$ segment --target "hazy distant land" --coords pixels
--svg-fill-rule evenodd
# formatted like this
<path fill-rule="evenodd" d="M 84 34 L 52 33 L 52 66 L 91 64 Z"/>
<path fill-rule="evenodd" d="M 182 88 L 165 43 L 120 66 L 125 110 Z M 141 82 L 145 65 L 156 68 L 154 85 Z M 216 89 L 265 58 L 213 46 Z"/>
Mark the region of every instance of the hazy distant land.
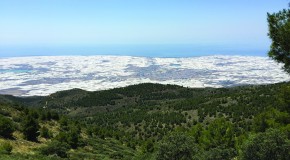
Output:
<path fill-rule="evenodd" d="M 266 84 L 287 81 L 290 79 L 289 75 L 283 72 L 280 65 L 266 57 L 250 56 L 207 56 L 187 58 L 155 58 L 122 56 L 52 56 L 30 57 L 0 58 L 0 94 L 10 94 L 18 96 L 48 95 L 57 91 L 78 88 L 93 91 L 126 86 L 134 84 L 149 82 L 167 84 L 174 84 L 189 87 L 225 87 L 249 84 Z"/>

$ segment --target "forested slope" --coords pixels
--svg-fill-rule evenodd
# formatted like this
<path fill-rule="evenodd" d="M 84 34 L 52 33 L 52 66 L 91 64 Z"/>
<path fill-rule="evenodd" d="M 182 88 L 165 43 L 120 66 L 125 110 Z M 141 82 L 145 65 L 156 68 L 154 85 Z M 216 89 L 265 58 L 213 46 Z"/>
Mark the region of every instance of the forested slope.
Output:
<path fill-rule="evenodd" d="M 236 158 L 243 159 L 267 157 L 271 155 L 273 159 L 289 159 L 290 118 L 289 114 L 290 92 L 289 82 L 269 85 L 249 86 L 244 86 L 229 88 L 212 88 L 194 89 L 171 85 L 149 84 L 142 84 L 102 91 L 90 92 L 78 89 L 63 91 L 44 97 L 26 97 L 0 96 L 1 121 L 10 121 L 12 130 L 10 136 L 1 135 L 0 142 L 6 145 L 9 143 L 12 147 L 12 154 L 2 153 L 6 158 L 16 159 L 22 156 L 37 159 L 41 158 L 48 159 L 54 157 L 76 159 L 80 158 L 95 159 L 231 159 Z M 25 120 L 37 124 L 35 136 L 31 139 L 25 138 Z M 21 141 L 29 152 L 22 152 L 17 144 Z M 28 147 L 32 142 L 34 147 Z M 253 153 L 253 149 L 260 150 Z M 46 135 L 42 134 L 47 131 Z M 47 157 L 43 155 L 51 155 Z"/>

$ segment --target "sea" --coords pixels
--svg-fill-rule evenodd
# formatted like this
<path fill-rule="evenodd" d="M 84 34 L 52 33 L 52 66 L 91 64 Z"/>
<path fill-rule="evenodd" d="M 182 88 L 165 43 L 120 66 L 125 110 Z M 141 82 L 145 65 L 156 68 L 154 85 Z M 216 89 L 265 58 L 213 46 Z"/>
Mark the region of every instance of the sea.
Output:
<path fill-rule="evenodd" d="M 11 57 L 43 56 L 77 55 L 87 56 L 96 55 L 111 55 L 126 56 L 149 57 L 158 57 L 165 58 L 170 57 L 174 58 L 187 57 L 206 56 L 215 55 L 233 55 L 256 56 L 267 56 L 268 49 L 266 48 L 241 45 L 237 45 L 233 46 L 229 45 L 203 45 L 181 44 L 156 44 L 152 45 L 136 44 L 132 45 L 122 44 L 116 45 L 74 45 L 52 46 L 13 46 L 0 46 L 0 58 Z"/>

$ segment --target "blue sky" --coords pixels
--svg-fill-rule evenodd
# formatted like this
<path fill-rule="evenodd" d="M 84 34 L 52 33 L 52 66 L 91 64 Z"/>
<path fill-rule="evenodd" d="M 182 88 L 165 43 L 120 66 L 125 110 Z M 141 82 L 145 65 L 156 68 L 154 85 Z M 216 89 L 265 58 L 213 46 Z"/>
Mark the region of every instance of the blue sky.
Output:
<path fill-rule="evenodd" d="M 190 44 L 198 46 L 219 45 L 230 47 L 260 49 L 268 49 L 270 42 L 267 36 L 267 29 L 266 12 L 275 12 L 287 7 L 288 0 L 188 0 L 0 0 L 0 54 L 4 54 L 5 48 L 21 46 L 27 47 L 56 46 L 85 46 L 123 44 Z"/>

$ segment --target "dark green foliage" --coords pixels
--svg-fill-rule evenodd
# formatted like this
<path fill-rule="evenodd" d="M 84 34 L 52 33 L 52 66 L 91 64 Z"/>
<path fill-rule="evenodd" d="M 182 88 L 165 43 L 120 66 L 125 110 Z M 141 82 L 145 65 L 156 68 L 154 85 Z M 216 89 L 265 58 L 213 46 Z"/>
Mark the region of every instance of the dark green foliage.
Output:
<path fill-rule="evenodd" d="M 269 128 L 278 128 L 284 125 L 286 125 L 290 123 L 290 116 L 289 114 L 285 112 L 281 112 L 276 109 L 272 108 L 270 108 L 270 109 L 256 116 L 254 119 L 253 127 L 256 132 L 264 132 Z"/>
<path fill-rule="evenodd" d="M 107 105 L 114 105 L 115 103 L 114 99 L 115 100 L 123 98 L 117 94 L 114 93 L 110 91 L 102 91 L 100 92 L 95 92 L 86 97 L 83 98 L 76 102 L 76 105 L 81 105 L 87 107 L 93 106 L 95 104 L 102 105 L 100 106 Z"/>
<path fill-rule="evenodd" d="M 234 147 L 234 140 L 235 134 L 234 132 L 232 123 L 227 121 L 223 118 L 221 118 L 215 120 L 207 126 L 207 128 L 202 131 L 199 139 L 199 143 L 204 146 L 205 149 L 213 148 L 223 146 L 230 148 Z"/>
<path fill-rule="evenodd" d="M 115 159 L 122 159 L 125 157 L 120 153 L 115 152 L 111 154 L 110 153 L 110 158 Z"/>
<path fill-rule="evenodd" d="M 198 143 L 200 140 L 200 138 L 204 129 L 202 125 L 200 124 L 202 123 L 198 123 L 192 127 L 188 132 L 189 135 L 193 138 L 195 143 Z"/>
<path fill-rule="evenodd" d="M 152 139 L 150 139 L 145 142 L 144 143 L 143 148 L 143 152 L 146 153 L 147 152 L 152 153 L 154 150 L 154 143 Z"/>
<path fill-rule="evenodd" d="M 38 111 L 36 110 L 29 110 L 28 113 L 28 115 L 34 119 L 38 119 L 40 115 Z"/>
<path fill-rule="evenodd" d="M 290 115 L 290 86 L 289 84 L 285 84 L 284 86 L 283 84 L 282 91 L 282 98 L 281 98 L 282 100 L 285 104 L 284 108 L 281 108 L 282 110 L 288 112 Z"/>
<path fill-rule="evenodd" d="M 166 139 L 164 139 L 160 144 L 160 145 L 158 149 L 157 159 L 160 160 L 185 160 L 192 159 L 192 157 L 198 153 L 198 147 L 194 142 L 194 140 L 190 137 L 182 133 L 174 133 L 164 138 Z"/>
<path fill-rule="evenodd" d="M 211 122 L 210 122 L 208 126 L 203 126 L 202 124 L 198 123 L 189 130 L 188 133 L 194 140 L 194 142 L 198 144 L 201 149 L 199 153 L 194 157 L 197 159 L 211 159 L 213 160 L 218 159 L 222 160 L 231 159 L 236 156 L 237 153 L 234 147 L 235 143 L 235 137 L 237 133 L 234 132 L 234 126 L 231 122 L 227 121 L 223 118 L 218 118 Z"/>
<path fill-rule="evenodd" d="M 69 121 L 67 117 L 65 116 L 61 117 L 61 119 L 59 120 L 60 126 L 61 124 L 61 129 L 64 130 L 68 130 L 69 128 L 68 124 L 69 126 Z"/>
<path fill-rule="evenodd" d="M 25 139 L 31 141 L 37 141 L 37 137 L 39 136 L 39 129 L 40 127 L 37 120 L 32 117 L 32 116 L 29 115 L 25 117 L 22 123 L 22 131 Z"/>
<path fill-rule="evenodd" d="M 0 154 L 11 154 L 11 152 L 13 148 L 11 144 L 7 142 L 2 142 L 4 143 L 0 143 Z"/>
<path fill-rule="evenodd" d="M 272 40 L 271 48 L 269 52 L 269 56 L 275 60 L 279 62 L 284 63 L 284 68 L 289 74 L 290 72 L 290 12 L 289 8 L 288 10 L 285 9 L 277 13 L 270 14 L 268 13 L 269 36 Z"/>
<path fill-rule="evenodd" d="M 0 136 L 4 137 L 5 138 L 10 138 L 12 137 L 12 133 L 13 133 L 15 129 L 13 123 L 10 119 L 5 117 L 1 115 L 0 116 Z"/>
<path fill-rule="evenodd" d="M 290 124 L 289 124 L 285 126 L 280 129 L 285 133 L 289 140 L 290 138 Z"/>
<path fill-rule="evenodd" d="M 64 133 L 62 132 L 58 134 L 55 138 L 56 141 L 60 141 L 59 142 L 68 144 L 70 148 L 72 148 L 76 149 L 78 146 L 79 139 L 79 135 L 74 132 L 66 132 Z"/>
<path fill-rule="evenodd" d="M 44 127 L 42 127 L 40 131 L 40 136 L 44 138 L 51 138 L 52 137 L 51 133 L 50 133 L 48 128 Z"/>
<path fill-rule="evenodd" d="M 4 110 L 0 109 L 0 117 L 1 115 L 4 116 L 10 116 L 10 113 Z"/>
<path fill-rule="evenodd" d="M 77 129 L 73 128 L 75 129 L 73 129 L 69 132 L 68 133 L 67 142 L 71 147 L 72 148 L 76 149 L 78 146 L 79 145 L 80 133 Z"/>
<path fill-rule="evenodd" d="M 53 120 L 57 120 L 55 121 L 59 120 L 59 114 L 57 112 L 53 111 L 51 112 L 49 112 L 51 116 L 52 121 Z"/>
<path fill-rule="evenodd" d="M 63 131 L 59 133 L 60 134 L 56 136 L 55 139 L 56 140 L 60 142 L 68 144 L 70 147 L 75 149 L 79 146 L 80 140 L 80 127 L 79 129 L 76 125 L 72 124 L 69 125 L 68 122 L 67 118 L 65 121 L 62 122 L 66 122 L 65 124 L 66 130 L 63 130 Z M 63 127 L 62 125 L 61 127 Z"/>
<path fill-rule="evenodd" d="M 290 148 L 290 142 L 286 135 L 282 132 L 278 130 L 276 130 L 270 129 L 264 133 L 260 133 L 251 137 L 250 138 L 249 140 L 245 142 L 242 148 L 241 154 L 240 156 L 242 160 L 289 160 L 290 158 L 290 152 L 289 154 Z"/>
<path fill-rule="evenodd" d="M 68 155 L 67 156 L 67 152 L 69 149 L 69 145 L 68 145 L 65 143 L 64 143 L 57 141 L 52 141 L 52 142 L 47 145 L 47 146 L 40 149 L 40 153 L 44 155 L 56 155 L 62 158 L 66 158 Z"/>
<path fill-rule="evenodd" d="M 212 148 L 207 151 L 202 151 L 197 154 L 193 159 L 210 160 L 232 160 L 236 155 L 237 154 L 234 148 L 227 148 L 223 146 L 219 146 L 221 147 Z"/>

